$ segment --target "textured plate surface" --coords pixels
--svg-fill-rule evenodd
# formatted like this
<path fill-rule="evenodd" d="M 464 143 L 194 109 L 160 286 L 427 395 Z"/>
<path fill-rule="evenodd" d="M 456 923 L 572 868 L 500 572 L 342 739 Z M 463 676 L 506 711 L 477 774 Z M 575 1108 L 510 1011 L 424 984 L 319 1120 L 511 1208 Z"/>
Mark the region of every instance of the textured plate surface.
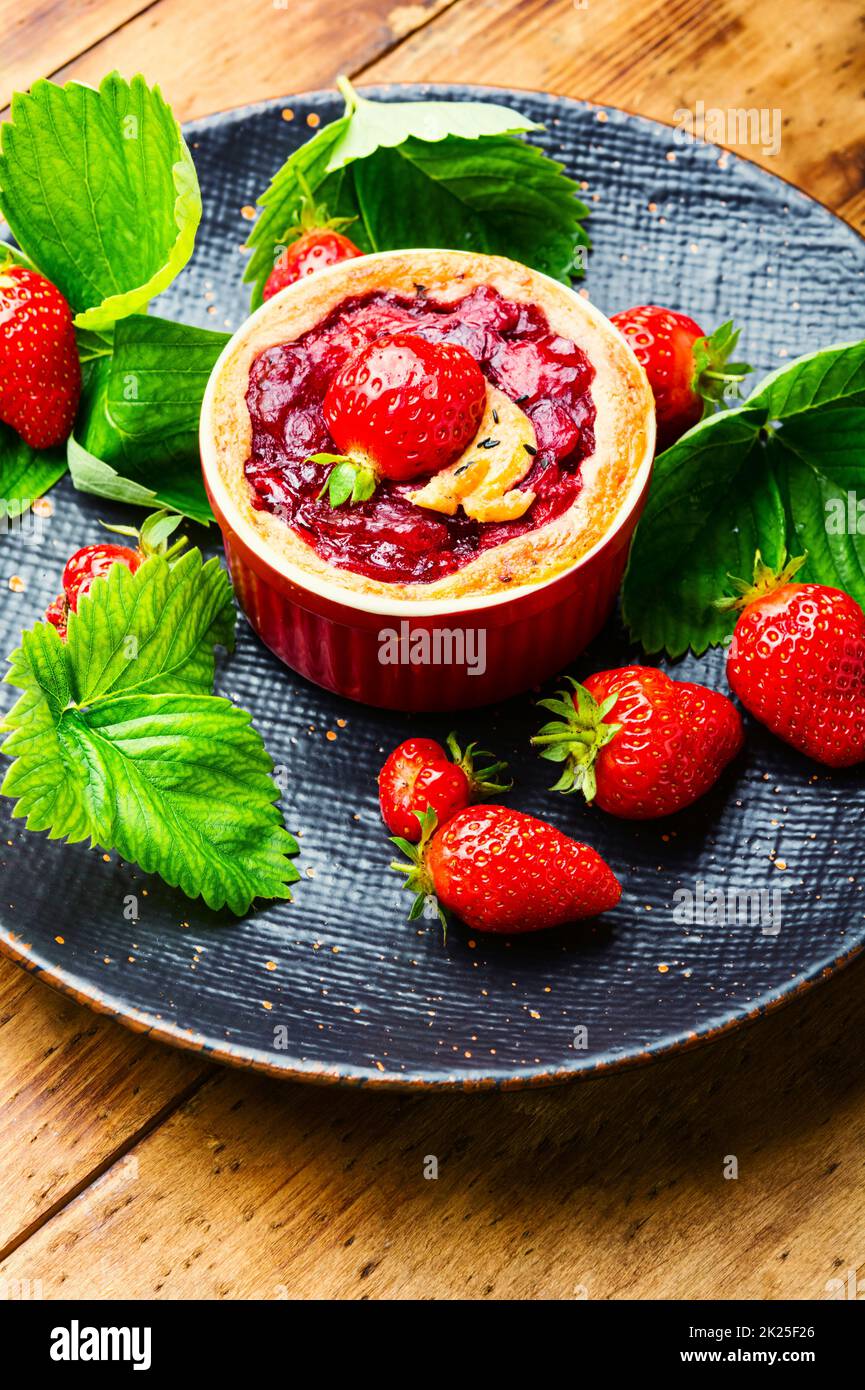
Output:
<path fill-rule="evenodd" d="M 291 904 L 262 908 L 242 922 L 215 915 L 111 856 L 26 833 L 0 803 L 0 947 L 70 993 L 158 1036 L 286 1075 L 398 1085 L 537 1084 L 644 1059 L 735 1025 L 827 973 L 860 950 L 865 934 L 865 873 L 857 842 L 865 801 L 863 773 L 827 774 L 749 723 L 747 751 L 703 803 L 668 822 L 629 826 L 545 790 L 556 773 L 526 748 L 540 720 L 531 696 L 449 721 L 376 712 L 328 695 L 283 669 L 240 622 L 238 650 L 220 669 L 220 689 L 248 707 L 285 779 L 285 822 L 300 834 L 302 876 Z M 455 87 L 377 90 L 376 96 L 504 99 L 548 127 L 540 141 L 587 185 L 594 249 L 584 285 L 606 313 L 651 300 L 683 308 L 709 327 L 731 316 L 745 325 L 742 346 L 758 374 L 814 347 L 865 336 L 865 245 L 852 230 L 815 202 L 747 162 L 707 145 L 677 145 L 670 129 L 647 120 L 544 95 Z M 452 725 L 511 761 L 516 784 L 509 803 L 553 820 L 603 853 L 625 884 L 621 905 L 600 924 L 510 941 L 478 938 L 456 925 L 444 946 L 435 923 L 406 924 L 407 896 L 387 866 L 390 848 L 378 815 L 375 776 L 385 754 L 412 731 L 442 737 Z M 331 121 L 342 109 L 333 94 L 314 94 L 283 101 L 231 112 L 187 127 L 206 210 L 193 262 L 158 304 L 159 313 L 212 327 L 235 329 L 244 317 L 249 296 L 240 283 L 248 210 L 286 154 L 310 134 L 307 118 Z M 125 510 L 76 493 L 64 479 L 37 544 L 22 531 L 1 537 L 0 651 L 8 652 L 57 591 L 63 562 L 75 548 L 98 538 L 96 518 L 129 520 Z M 635 657 L 615 620 L 573 672 L 581 675 Z M 676 674 L 724 689 L 723 656 L 679 662 Z M 723 921 L 700 920 L 700 903 L 724 893 Z M 767 894 L 736 914 L 730 888 Z M 15 694 L 3 687 L 4 711 Z"/>

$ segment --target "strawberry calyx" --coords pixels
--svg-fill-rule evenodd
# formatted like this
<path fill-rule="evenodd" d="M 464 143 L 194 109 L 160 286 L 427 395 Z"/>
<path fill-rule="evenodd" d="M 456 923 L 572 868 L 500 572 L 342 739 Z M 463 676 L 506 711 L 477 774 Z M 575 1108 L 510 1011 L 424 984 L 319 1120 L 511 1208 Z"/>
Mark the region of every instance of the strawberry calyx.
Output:
<path fill-rule="evenodd" d="M 415 844 L 399 836 L 391 837 L 391 841 L 406 857 L 406 861 L 398 860 L 391 861 L 390 867 L 395 871 L 405 875 L 404 887 L 415 894 L 408 916 L 408 921 L 414 921 L 421 917 L 439 917 L 446 940 L 448 922 L 446 914 L 438 900 L 431 875 L 426 863 L 426 849 L 438 826 L 438 818 L 434 809 L 429 806 L 425 812 L 414 812 L 420 823 L 421 835 L 419 842 Z"/>
<path fill-rule="evenodd" d="M 321 465 L 331 465 L 317 498 L 326 496 L 332 508 L 338 507 L 349 501 L 351 505 L 370 499 L 374 494 L 378 479 L 374 470 L 369 463 L 344 455 L 320 453 L 309 456 L 306 461 Z"/>
<path fill-rule="evenodd" d="M 316 203 L 308 182 L 302 171 L 296 170 L 296 176 L 302 192 L 298 221 L 286 229 L 282 241 L 289 243 L 313 231 L 340 231 L 357 221 L 357 217 L 328 217 L 326 206 Z"/>
<path fill-rule="evenodd" d="M 742 612 L 756 601 L 767 597 L 779 589 L 790 583 L 807 561 L 807 553 L 790 559 L 785 552 L 778 568 L 765 564 L 759 549 L 755 556 L 753 580 L 744 580 L 732 575 L 727 576 L 735 591 L 735 595 L 723 597 L 715 601 L 714 606 L 719 612 Z"/>
<path fill-rule="evenodd" d="M 711 334 L 698 339 L 693 344 L 692 351 L 694 366 L 691 389 L 704 403 L 704 415 L 711 414 L 726 396 L 741 397 L 740 385 L 742 378 L 753 370 L 746 362 L 731 362 L 727 359 L 737 346 L 741 331 L 735 328 L 731 319 L 721 325 Z"/>
<path fill-rule="evenodd" d="M 511 788 L 513 784 L 512 779 L 498 780 L 509 770 L 505 761 L 493 761 L 481 767 L 475 767 L 475 759 L 495 759 L 495 755 L 487 750 L 480 750 L 475 743 L 470 743 L 464 751 L 460 747 L 455 732 L 451 732 L 446 739 L 447 748 L 454 762 L 464 773 L 468 781 L 473 800 L 478 800 L 503 793 Z"/>
<path fill-rule="evenodd" d="M 186 547 L 187 537 L 180 537 L 169 547 L 168 541 L 183 519 L 181 515 L 164 509 L 148 516 L 139 528 L 121 525 L 110 525 L 100 521 L 99 524 L 107 531 L 136 541 L 138 550 L 145 559 L 160 554 L 163 558 L 171 559 Z"/>
<path fill-rule="evenodd" d="M 567 678 L 573 689 L 573 696 L 565 689 L 554 697 L 538 701 L 540 706 L 559 716 L 542 727 L 531 743 L 540 748 L 540 756 L 552 762 L 565 764 L 560 777 L 550 790 L 566 793 L 582 792 L 587 802 L 591 803 L 597 794 L 595 765 L 598 754 L 621 730 L 622 724 L 606 723 L 606 717 L 612 710 L 618 697 L 614 694 L 599 704 L 587 689 L 571 678 Z"/>

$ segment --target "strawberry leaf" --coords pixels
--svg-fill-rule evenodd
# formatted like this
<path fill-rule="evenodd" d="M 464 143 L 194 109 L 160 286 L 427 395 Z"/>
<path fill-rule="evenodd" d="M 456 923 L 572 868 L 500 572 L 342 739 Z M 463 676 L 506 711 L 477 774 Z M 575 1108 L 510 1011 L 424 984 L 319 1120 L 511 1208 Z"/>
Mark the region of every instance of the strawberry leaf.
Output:
<path fill-rule="evenodd" d="M 44 79 L 36 82 L 29 93 L 14 94 L 10 120 L 0 131 L 0 207 L 21 248 L 71 302 L 79 328 L 101 332 L 126 315 L 141 309 L 169 285 L 189 259 L 201 214 L 201 199 L 194 165 L 177 123 L 157 87 L 150 88 L 140 75 L 127 82 L 112 72 L 97 89 L 72 81 L 62 88 Z M 141 214 L 133 225 L 129 217 L 136 208 Z"/>
<path fill-rule="evenodd" d="M 542 129 L 539 125 L 506 107 L 491 103 L 466 101 L 455 103 L 440 100 L 384 102 L 362 97 L 345 77 L 340 77 L 336 83 L 346 101 L 346 115 L 350 118 L 330 154 L 326 172 L 331 173 L 356 160 L 365 158 L 379 149 L 395 148 L 410 138 L 429 143 L 438 143 L 452 136 L 463 137 L 468 139 Z"/>
<path fill-rule="evenodd" d="M 33 502 L 55 485 L 68 469 L 63 449 L 36 450 L 27 445 L 15 431 L 0 422 L 0 519 L 17 519 L 30 508 Z"/>
<path fill-rule="evenodd" d="M 797 575 L 798 580 L 822 582 L 845 590 L 865 606 L 865 457 L 862 450 L 865 439 L 865 407 L 835 408 L 798 415 L 774 439 L 775 468 L 788 516 L 788 546 L 792 555 L 805 554 L 805 562 Z"/>
<path fill-rule="evenodd" d="M 323 128 L 287 160 L 258 201 L 262 211 L 248 239 L 248 245 L 252 252 L 244 272 L 244 280 L 254 283 L 252 307 L 260 305 L 265 283 L 293 228 L 300 223 L 310 188 L 320 203 L 326 202 L 329 215 L 336 215 L 342 176 L 327 181 L 327 166 L 332 152 L 348 124 L 348 117 L 343 117 Z"/>
<path fill-rule="evenodd" d="M 590 243 L 581 223 L 589 211 L 576 195 L 577 185 L 564 174 L 562 166 L 517 136 L 540 128 L 511 109 L 487 102 L 380 102 L 361 97 L 343 80 L 339 83 L 347 100 L 345 115 L 322 129 L 288 159 L 258 202 L 264 209 L 248 241 L 253 252 L 243 277 L 253 283 L 253 308 L 261 302 L 263 286 L 291 228 L 301 222 L 304 203 L 310 192 L 329 217 L 354 219 L 350 237 L 364 252 L 418 246 L 418 209 L 423 208 L 423 244 L 501 254 L 519 259 L 564 281 L 582 272 L 577 251 Z"/>
<path fill-rule="evenodd" d="M 68 620 L 67 667 L 75 702 L 87 705 L 112 693 L 211 692 L 214 675 L 213 645 L 233 648 L 235 616 L 230 581 L 216 558 L 203 563 L 200 551 L 193 549 L 172 562 L 160 554 L 145 562 L 134 575 L 123 565 L 113 565 L 104 578 L 95 581 Z"/>
<path fill-rule="evenodd" d="M 865 517 L 850 519 L 851 500 L 865 499 L 865 462 L 862 455 L 865 417 L 865 342 L 826 349 L 803 357 L 768 376 L 742 405 L 706 418 L 656 459 L 649 500 L 635 535 L 622 595 L 625 622 L 647 651 L 681 655 L 690 647 L 697 654 L 729 637 L 735 623 L 735 613 L 718 607 L 717 600 L 730 592 L 730 575 L 750 575 L 758 549 L 769 566 L 783 565 L 785 554 L 809 553 L 801 578 L 844 588 L 861 604 L 865 602 Z"/>
<path fill-rule="evenodd" d="M 201 897 L 213 910 L 227 906 L 239 916 L 246 912 L 254 898 L 290 898 L 288 884 L 299 876 L 287 857 L 297 852 L 296 843 L 280 824 L 271 762 L 247 712 L 216 696 L 158 695 L 116 696 L 88 710 L 52 706 L 49 693 L 33 693 L 38 677 L 30 663 L 34 642 L 25 640 L 15 683 L 26 682 L 24 694 L 5 724 L 12 731 L 2 750 L 14 758 L 0 791 L 16 799 L 14 815 L 26 818 L 27 827 L 72 842 L 86 840 L 158 875 L 191 897 Z M 62 660 L 62 641 L 56 636 L 49 662 Z"/>
<path fill-rule="evenodd" d="M 165 505 L 205 525 L 213 518 L 201 477 L 198 443 L 198 423 L 202 398 L 212 368 L 229 335 L 143 315 L 134 315 L 115 326 L 113 353 L 91 362 L 74 437 L 67 444 L 67 457 L 74 484 L 79 490 L 149 508 Z"/>
<path fill-rule="evenodd" d="M 285 898 L 298 874 L 289 857 L 297 852 L 296 842 L 282 826 L 270 760 L 247 712 L 212 694 L 214 642 L 230 644 L 235 619 L 228 580 L 216 561 L 205 563 L 194 550 L 171 566 L 162 555 L 150 559 L 133 575 L 120 564 L 96 582 L 70 619 L 67 643 L 46 622 L 25 633 L 5 679 L 23 692 L 2 726 L 9 733 L 1 751 L 13 759 L 0 791 L 16 799 L 14 814 L 25 818 L 27 827 L 72 842 L 87 841 L 137 864 L 216 909 L 226 905 L 240 916 L 255 898 Z"/>

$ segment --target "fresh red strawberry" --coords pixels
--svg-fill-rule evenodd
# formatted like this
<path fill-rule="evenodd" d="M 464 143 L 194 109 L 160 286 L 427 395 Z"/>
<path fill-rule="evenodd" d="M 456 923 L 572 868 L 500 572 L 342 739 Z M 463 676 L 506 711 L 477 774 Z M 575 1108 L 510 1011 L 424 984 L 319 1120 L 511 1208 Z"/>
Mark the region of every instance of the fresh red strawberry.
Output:
<path fill-rule="evenodd" d="M 69 609 L 73 612 L 77 611 L 78 601 L 87 594 L 95 580 L 104 576 L 117 562 L 124 565 L 134 574 L 145 558 L 141 551 L 109 543 L 101 543 L 84 547 L 75 553 L 68 561 L 64 569 L 62 582 Z"/>
<path fill-rule="evenodd" d="M 355 470 L 361 485 L 352 501 L 369 497 L 380 477 L 402 482 L 436 472 L 455 460 L 477 433 L 485 409 L 486 381 L 476 361 L 466 349 L 456 344 L 433 343 L 411 332 L 402 332 L 377 340 L 354 353 L 331 380 L 324 401 L 324 417 L 343 457 L 327 456 L 327 461 L 337 464 L 331 478 L 347 465 Z M 330 485 L 331 500 L 336 505 L 347 499 L 340 494 L 336 500 Z"/>
<path fill-rule="evenodd" d="M 281 253 L 268 277 L 263 290 L 263 300 L 268 299 L 292 283 L 334 264 L 363 255 L 362 251 L 346 236 L 327 227 L 322 227 L 309 230 L 296 239 Z"/>
<path fill-rule="evenodd" d="M 72 312 L 64 296 L 43 275 L 9 261 L 0 270 L 0 419 L 13 428 L 32 449 L 44 449 L 63 443 L 70 434 L 81 394 L 81 371 L 76 345 Z"/>
<path fill-rule="evenodd" d="M 409 863 L 395 862 L 392 867 L 407 874 L 406 886 L 416 893 L 409 920 L 416 920 L 428 905 L 437 903 L 442 922 L 446 925 L 445 909 L 453 912 L 474 930 L 515 934 L 535 931 L 595 916 L 615 906 L 621 895 L 621 886 L 606 862 L 591 848 L 568 837 L 547 823 L 525 813 L 483 803 L 460 811 L 442 827 L 437 828 L 434 810 L 421 817 L 422 834 L 419 846 L 399 837 L 394 841 L 408 857 Z"/>
<path fill-rule="evenodd" d="M 734 705 L 723 695 L 698 684 L 675 681 L 656 668 L 633 666 L 593 674 L 582 686 L 572 680 L 573 694 L 564 690 L 558 697 L 539 702 L 560 718 L 545 725 L 533 742 L 542 748 L 542 757 L 567 766 L 553 789 L 565 792 L 582 791 L 588 801 L 617 816 L 630 819 L 647 819 L 669 815 L 692 804 L 709 790 L 744 743 L 742 720 Z"/>
<path fill-rule="evenodd" d="M 51 602 L 46 610 L 45 620 L 56 628 L 62 639 L 66 640 L 69 605 L 65 594 L 61 594 Z"/>
<path fill-rule="evenodd" d="M 474 768 L 474 758 L 493 758 L 492 754 L 477 751 L 473 743 L 463 753 L 452 733 L 447 740 L 451 758 L 440 744 L 431 739 L 413 738 L 402 743 L 388 757 L 378 777 L 380 803 L 383 821 L 391 833 L 412 841 L 420 840 L 419 816 L 432 806 L 440 825 L 477 799 L 507 790 L 508 784 L 497 780 L 506 769 L 505 763 L 495 762 L 478 769 Z"/>
<path fill-rule="evenodd" d="M 739 597 L 721 602 L 720 607 L 741 609 L 728 655 L 727 673 L 731 688 L 750 713 L 779 737 L 813 759 L 832 767 L 847 767 L 865 761 L 865 615 L 859 604 L 843 591 L 819 584 L 790 582 L 807 557 L 793 560 L 778 572 L 765 565 L 757 553 L 753 583 L 735 581 Z"/>
<path fill-rule="evenodd" d="M 727 359 L 736 346 L 741 330 L 734 330 L 732 321 L 725 323 L 709 336 L 687 315 L 656 305 L 646 305 L 615 314 L 610 319 L 625 336 L 646 373 L 655 398 L 658 453 L 668 448 L 706 414 L 712 413 L 723 400 L 725 393 L 738 394 L 739 380 L 752 369 L 746 363 L 730 363 Z"/>
<path fill-rule="evenodd" d="M 326 209 L 316 205 L 308 183 L 302 174 L 297 174 L 303 191 L 299 222 L 287 230 L 286 239 L 289 243 L 278 257 L 263 289 L 263 299 L 267 300 L 288 285 L 334 264 L 363 255 L 362 251 L 340 231 L 357 219 L 351 218 L 329 218 Z"/>

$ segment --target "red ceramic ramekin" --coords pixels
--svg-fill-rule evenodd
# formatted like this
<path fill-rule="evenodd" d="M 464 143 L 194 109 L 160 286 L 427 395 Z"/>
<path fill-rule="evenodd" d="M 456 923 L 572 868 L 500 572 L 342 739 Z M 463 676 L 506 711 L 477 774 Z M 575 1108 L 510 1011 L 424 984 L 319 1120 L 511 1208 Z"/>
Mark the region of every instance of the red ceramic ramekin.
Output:
<path fill-rule="evenodd" d="M 653 458 L 654 432 L 647 433 L 645 456 L 601 540 L 569 569 L 549 580 L 494 595 L 433 600 L 391 599 L 347 590 L 331 580 L 313 576 L 281 558 L 262 554 L 255 534 L 220 483 L 214 462 L 212 389 L 222 358 L 215 368 L 202 408 L 201 449 L 205 486 L 224 540 L 225 551 L 238 600 L 255 632 L 284 663 L 308 679 L 336 693 L 367 704 L 406 711 L 444 711 L 478 706 L 501 700 L 541 682 L 567 666 L 599 631 L 613 606 L 624 571 L 629 545 L 648 491 Z"/>

